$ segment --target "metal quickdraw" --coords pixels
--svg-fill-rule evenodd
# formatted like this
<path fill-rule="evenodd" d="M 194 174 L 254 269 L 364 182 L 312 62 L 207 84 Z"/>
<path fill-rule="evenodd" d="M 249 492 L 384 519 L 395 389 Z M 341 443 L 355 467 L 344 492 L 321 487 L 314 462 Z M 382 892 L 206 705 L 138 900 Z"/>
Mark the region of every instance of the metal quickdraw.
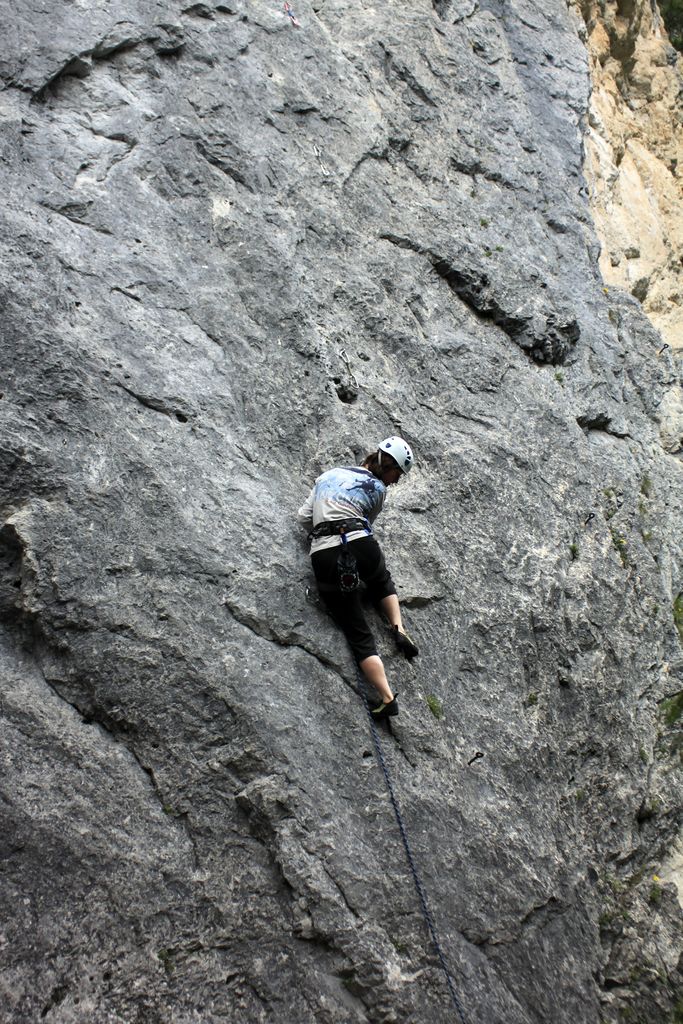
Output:
<path fill-rule="evenodd" d="M 286 0 L 285 1 L 283 6 L 283 10 L 286 16 L 289 18 L 292 25 L 297 28 L 301 27 L 300 23 L 294 14 L 291 3 Z"/>
<path fill-rule="evenodd" d="M 350 360 L 345 349 L 342 348 L 339 352 L 339 356 L 345 364 L 353 387 L 357 392 L 361 389 L 357 378 L 352 369 Z"/>

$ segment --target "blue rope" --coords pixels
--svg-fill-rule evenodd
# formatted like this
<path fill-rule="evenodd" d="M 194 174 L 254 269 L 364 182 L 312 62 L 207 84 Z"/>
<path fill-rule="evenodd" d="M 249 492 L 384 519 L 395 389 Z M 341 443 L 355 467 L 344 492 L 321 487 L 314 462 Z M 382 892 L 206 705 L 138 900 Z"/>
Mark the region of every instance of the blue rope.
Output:
<path fill-rule="evenodd" d="M 383 772 L 387 788 L 392 804 L 408 862 L 434 948 L 444 973 L 452 1000 L 462 1024 L 467 1024 L 466 1019 L 437 934 L 434 922 L 412 852 L 405 825 L 388 768 L 384 756 L 376 723 L 373 717 L 365 691 L 360 671 L 356 665 L 356 672 L 360 686 L 360 691 L 370 723 L 376 755 Z"/>

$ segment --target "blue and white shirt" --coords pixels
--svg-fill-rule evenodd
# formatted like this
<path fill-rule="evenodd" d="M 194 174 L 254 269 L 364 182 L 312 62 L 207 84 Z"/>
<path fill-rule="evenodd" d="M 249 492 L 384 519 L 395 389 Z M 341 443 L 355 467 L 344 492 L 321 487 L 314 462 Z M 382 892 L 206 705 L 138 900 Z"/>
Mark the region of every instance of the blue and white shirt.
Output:
<path fill-rule="evenodd" d="M 333 468 L 318 477 L 308 499 L 298 511 L 299 519 L 306 525 L 314 527 L 323 522 L 337 521 L 349 518 L 366 518 L 371 524 L 382 509 L 386 494 L 386 485 L 368 470 L 360 467 Z M 312 539 L 310 553 L 340 545 L 342 539 L 337 535 Z M 351 541 L 367 535 L 366 531 L 359 530 L 348 533 L 346 538 Z"/>

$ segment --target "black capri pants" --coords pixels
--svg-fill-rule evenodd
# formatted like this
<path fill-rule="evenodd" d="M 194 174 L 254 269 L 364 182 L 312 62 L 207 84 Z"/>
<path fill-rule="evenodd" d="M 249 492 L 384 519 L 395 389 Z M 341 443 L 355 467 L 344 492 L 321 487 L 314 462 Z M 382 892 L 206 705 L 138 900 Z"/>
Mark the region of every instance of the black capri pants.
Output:
<path fill-rule="evenodd" d="M 361 598 L 362 590 L 358 589 L 349 593 L 342 592 L 339 587 L 337 564 L 340 545 L 314 552 L 311 557 L 313 568 L 321 596 L 329 612 L 346 637 L 358 662 L 378 653 L 374 637 L 366 620 Z M 356 558 L 359 576 L 365 585 L 365 591 L 373 604 L 377 604 L 385 597 L 396 593 L 396 589 L 387 567 L 380 547 L 374 537 L 364 537 L 348 542 L 348 548 Z"/>

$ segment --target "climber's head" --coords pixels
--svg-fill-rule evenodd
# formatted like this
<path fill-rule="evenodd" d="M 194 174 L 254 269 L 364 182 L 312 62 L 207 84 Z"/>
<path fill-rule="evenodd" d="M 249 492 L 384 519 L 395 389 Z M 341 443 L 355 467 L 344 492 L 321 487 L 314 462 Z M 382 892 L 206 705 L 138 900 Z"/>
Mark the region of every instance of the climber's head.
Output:
<path fill-rule="evenodd" d="M 387 486 L 397 483 L 402 477 L 408 473 L 413 463 L 412 449 L 401 437 L 393 436 L 382 441 L 377 451 L 369 454 L 363 462 L 363 466 L 368 469 Z"/>

